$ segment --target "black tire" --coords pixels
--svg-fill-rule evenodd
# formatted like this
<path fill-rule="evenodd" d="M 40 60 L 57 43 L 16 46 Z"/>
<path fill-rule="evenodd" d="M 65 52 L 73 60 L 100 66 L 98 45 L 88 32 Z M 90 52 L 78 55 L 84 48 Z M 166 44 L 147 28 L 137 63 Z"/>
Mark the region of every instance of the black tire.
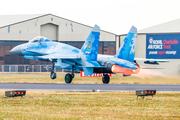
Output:
<path fill-rule="evenodd" d="M 108 84 L 110 80 L 110 79 L 109 75 L 106 74 L 102 77 L 102 81 L 104 84 Z"/>
<path fill-rule="evenodd" d="M 71 83 L 73 78 L 72 79 L 72 75 L 68 73 L 68 74 L 65 75 L 65 82 L 67 83 Z"/>
<path fill-rule="evenodd" d="M 55 79 L 56 77 L 56 73 L 52 72 L 50 76 L 52 78 L 50 79 Z"/>

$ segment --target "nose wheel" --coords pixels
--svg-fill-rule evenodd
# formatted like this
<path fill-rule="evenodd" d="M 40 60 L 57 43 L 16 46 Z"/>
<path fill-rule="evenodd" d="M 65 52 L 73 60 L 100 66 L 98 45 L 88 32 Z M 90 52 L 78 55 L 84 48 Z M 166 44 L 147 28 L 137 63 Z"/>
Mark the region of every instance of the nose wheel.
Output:
<path fill-rule="evenodd" d="M 52 72 L 50 76 L 52 78 L 50 79 L 55 79 L 56 77 L 56 73 Z"/>
<path fill-rule="evenodd" d="M 102 81 L 104 84 L 108 84 L 110 80 L 110 78 L 108 74 L 103 74 Z"/>

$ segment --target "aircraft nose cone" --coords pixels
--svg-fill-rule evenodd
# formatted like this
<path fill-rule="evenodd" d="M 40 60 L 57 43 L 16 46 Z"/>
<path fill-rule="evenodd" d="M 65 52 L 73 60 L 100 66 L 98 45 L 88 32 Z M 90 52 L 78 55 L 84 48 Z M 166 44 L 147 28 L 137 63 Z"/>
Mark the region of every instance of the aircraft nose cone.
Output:
<path fill-rule="evenodd" d="M 15 47 L 11 50 L 11 54 L 12 53 L 19 55 L 23 55 L 21 51 L 21 45 L 19 45 Z"/>

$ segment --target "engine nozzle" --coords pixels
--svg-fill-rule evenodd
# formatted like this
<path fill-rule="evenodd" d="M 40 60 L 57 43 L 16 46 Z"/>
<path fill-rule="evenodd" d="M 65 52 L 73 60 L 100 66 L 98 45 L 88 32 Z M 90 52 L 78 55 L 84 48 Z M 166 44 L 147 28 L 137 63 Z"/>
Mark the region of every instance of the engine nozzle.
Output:
<path fill-rule="evenodd" d="M 137 69 L 134 70 L 127 68 L 119 66 L 116 64 L 114 64 L 111 69 L 112 72 L 115 73 L 129 74 L 137 74 L 140 70 L 140 66 L 136 64 L 137 68 Z"/>

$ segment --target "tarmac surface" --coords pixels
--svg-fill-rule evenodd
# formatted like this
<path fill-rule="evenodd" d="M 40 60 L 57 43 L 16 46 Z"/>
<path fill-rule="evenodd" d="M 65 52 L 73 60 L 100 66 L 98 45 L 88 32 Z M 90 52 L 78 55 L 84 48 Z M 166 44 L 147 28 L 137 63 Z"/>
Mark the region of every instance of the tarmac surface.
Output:
<path fill-rule="evenodd" d="M 107 92 L 124 91 L 128 91 L 145 90 L 155 90 L 163 92 L 180 92 L 180 85 L 164 84 L 72 84 L 54 83 L 0 83 L 0 90 L 40 90 L 57 91 L 98 91 Z"/>

